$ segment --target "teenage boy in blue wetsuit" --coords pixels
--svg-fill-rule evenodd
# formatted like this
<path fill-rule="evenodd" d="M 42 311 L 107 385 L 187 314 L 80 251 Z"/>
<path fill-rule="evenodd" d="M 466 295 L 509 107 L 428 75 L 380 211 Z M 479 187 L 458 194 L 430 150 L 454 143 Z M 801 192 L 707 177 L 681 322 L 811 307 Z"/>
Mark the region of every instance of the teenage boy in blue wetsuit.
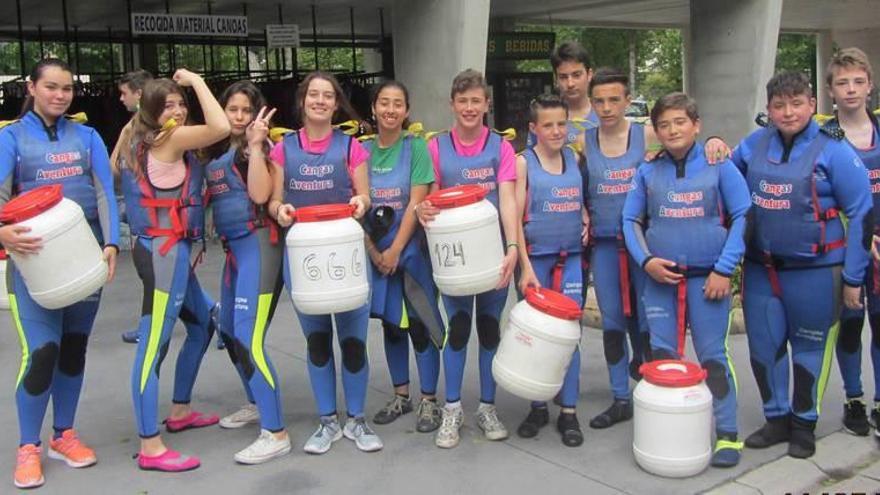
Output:
<path fill-rule="evenodd" d="M 880 271 L 875 237 L 880 227 L 880 128 L 877 117 L 867 109 L 868 98 L 873 88 L 873 75 L 871 66 L 865 53 L 857 47 L 840 49 L 831 59 L 826 70 L 827 89 L 835 102 L 837 110 L 834 117 L 824 125 L 830 129 L 839 128 L 845 132 L 846 139 L 861 159 L 867 170 L 871 186 L 873 205 L 871 219 L 875 242 L 871 247 L 874 258 L 868 267 L 864 281 L 864 296 L 867 301 L 868 319 L 872 334 L 870 350 L 874 381 L 874 402 L 871 411 L 871 421 L 876 429 L 880 423 Z M 869 435 L 870 430 L 861 382 L 862 331 L 865 320 L 865 311 L 861 309 L 852 310 L 845 307 L 841 315 L 840 331 L 836 348 L 838 365 L 843 379 L 846 398 L 843 421 L 846 431 L 859 436 Z M 875 434 L 880 435 L 880 430 L 875 430 Z"/>
<path fill-rule="evenodd" d="M 707 373 L 707 384 L 712 394 L 717 441 L 711 461 L 713 466 L 728 467 L 738 464 L 742 445 L 737 439 L 736 404 L 736 380 L 727 347 L 728 322 L 731 296 L 730 280 L 745 251 L 743 239 L 750 202 L 747 185 L 731 161 L 710 165 L 702 146 L 696 142 L 700 122 L 695 102 L 683 93 L 671 93 L 658 100 L 651 112 L 652 123 L 663 148 L 662 153 L 639 168 L 623 209 L 623 225 L 626 244 L 633 257 L 649 276 L 643 295 L 653 359 L 680 359 L 684 348 L 685 329 L 689 324 L 698 360 Z"/>
<path fill-rule="evenodd" d="M 530 103 L 530 130 L 536 137 L 536 143 L 517 156 L 517 206 L 522 215 L 519 232 L 519 244 L 524 247 L 519 256 L 522 267 L 519 288 L 523 294 L 528 286 L 543 287 L 562 293 L 576 302 L 580 308 L 583 303 L 583 273 L 580 253 L 587 238 L 586 227 L 583 222 L 585 216 L 579 155 L 571 147 L 566 146 L 567 108 L 562 99 L 554 95 L 540 95 Z M 556 424 L 564 445 L 573 447 L 583 444 L 583 435 L 575 411 L 579 395 L 580 351 L 576 348 L 559 394 L 561 410 Z M 549 412 L 546 402 L 533 402 L 529 414 L 516 431 L 520 437 L 528 438 L 536 436 L 539 429 L 549 423 Z"/>
<path fill-rule="evenodd" d="M 821 129 L 812 118 L 816 106 L 808 78 L 803 73 L 787 72 L 774 76 L 767 84 L 769 127 L 752 132 L 736 149 L 732 158 L 748 181 L 754 206 L 743 272 L 743 304 L 753 372 L 761 394 L 766 424 L 744 441 L 749 448 L 763 448 L 789 440 L 788 454 L 802 459 L 815 453 L 815 427 L 837 337 L 841 298 L 848 308 L 861 309 L 861 290 L 868 262 L 872 228 L 870 187 L 863 163 L 839 134 Z M 794 374 L 791 396 L 789 369 Z M 845 229 L 840 215 L 849 218 Z"/>

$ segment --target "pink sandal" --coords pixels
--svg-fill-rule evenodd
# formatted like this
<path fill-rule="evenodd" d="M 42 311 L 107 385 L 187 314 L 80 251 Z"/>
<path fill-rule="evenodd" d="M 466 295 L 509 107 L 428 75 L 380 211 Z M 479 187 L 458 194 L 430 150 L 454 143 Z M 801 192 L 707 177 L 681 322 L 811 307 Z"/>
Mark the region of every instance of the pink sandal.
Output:
<path fill-rule="evenodd" d="M 190 429 L 206 427 L 219 423 L 219 416 L 215 415 L 207 415 L 197 411 L 192 411 L 189 415 L 183 418 L 179 419 L 166 418 L 164 422 L 166 426 L 166 430 L 171 433 L 175 433 Z"/>
<path fill-rule="evenodd" d="M 141 470 L 149 470 L 165 472 L 180 472 L 193 470 L 200 467 L 200 461 L 198 457 L 185 455 L 173 450 L 169 449 L 164 453 L 157 456 L 147 456 L 142 453 L 138 454 L 137 458 L 138 465 Z"/>

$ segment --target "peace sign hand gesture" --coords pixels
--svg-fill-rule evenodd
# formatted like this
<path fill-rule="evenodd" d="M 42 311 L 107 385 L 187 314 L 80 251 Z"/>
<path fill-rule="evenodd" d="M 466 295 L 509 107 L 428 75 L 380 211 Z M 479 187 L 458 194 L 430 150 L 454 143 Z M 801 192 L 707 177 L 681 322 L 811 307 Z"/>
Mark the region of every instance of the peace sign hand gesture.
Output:
<path fill-rule="evenodd" d="M 263 106 L 260 110 L 256 117 L 248 126 L 246 130 L 246 135 L 249 146 L 260 146 L 265 142 L 268 137 L 270 122 L 277 109 L 273 108 L 267 111 L 267 107 Z"/>

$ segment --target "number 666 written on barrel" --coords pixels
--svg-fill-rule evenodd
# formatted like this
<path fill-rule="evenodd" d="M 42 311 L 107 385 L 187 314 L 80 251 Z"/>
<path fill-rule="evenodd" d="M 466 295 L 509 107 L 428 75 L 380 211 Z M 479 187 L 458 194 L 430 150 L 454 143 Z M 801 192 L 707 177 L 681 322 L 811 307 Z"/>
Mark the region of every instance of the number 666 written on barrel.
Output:
<path fill-rule="evenodd" d="M 438 266 L 445 267 L 466 266 L 466 259 L 462 242 L 460 241 L 454 241 L 452 242 L 436 242 L 433 246 L 433 252 L 437 262 Z"/>
<path fill-rule="evenodd" d="M 310 253 L 303 258 L 302 267 L 304 272 L 309 280 L 316 281 L 320 280 L 326 275 L 331 280 L 342 280 L 349 276 L 359 277 L 363 272 L 363 266 L 361 262 L 361 257 L 358 249 L 354 249 L 351 253 L 351 259 L 344 255 L 339 255 L 335 250 L 328 253 Z"/>

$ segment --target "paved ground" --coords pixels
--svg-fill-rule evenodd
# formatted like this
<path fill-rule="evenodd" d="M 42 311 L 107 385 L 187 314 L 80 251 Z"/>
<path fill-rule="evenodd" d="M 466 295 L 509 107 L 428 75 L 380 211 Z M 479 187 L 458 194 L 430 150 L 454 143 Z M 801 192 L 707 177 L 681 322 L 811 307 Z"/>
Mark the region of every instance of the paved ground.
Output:
<path fill-rule="evenodd" d="M 704 492 L 719 487 L 721 492 L 757 493 L 755 486 L 741 483 L 740 477 L 783 456 L 785 445 L 764 451 L 746 451 L 741 466 L 730 470 L 711 469 L 685 480 L 668 480 L 647 474 L 636 465 L 631 454 L 631 423 L 601 431 L 585 429 L 586 443 L 580 448 L 565 448 L 551 426 L 534 439 L 525 440 L 514 437 L 504 442 L 486 442 L 475 427 L 472 414 L 477 404 L 476 352 L 472 352 L 463 390 L 466 419 L 461 446 L 450 451 L 434 448 L 432 435 L 415 433 L 412 415 L 376 429 L 387 446 L 380 453 L 362 454 L 344 438 L 322 457 L 304 454 L 300 448 L 317 423 L 305 365 L 305 344 L 288 300 L 281 305 L 269 333 L 267 350 L 279 372 L 285 413 L 295 447 L 291 455 L 261 466 L 238 466 L 231 456 L 256 438 L 256 426 L 228 432 L 215 427 L 166 437 L 172 447 L 200 455 L 204 465 L 196 472 L 174 475 L 138 471 L 132 458 L 138 447 L 132 416 L 129 382 L 134 346 L 123 344 L 118 335 L 133 324 L 140 310 L 140 287 L 128 257 L 122 257 L 117 281 L 107 288 L 90 346 L 87 376 L 77 422 L 78 431 L 97 451 L 101 462 L 91 469 L 73 470 L 56 461 L 46 460 L 43 467 L 47 482 L 40 493 L 208 493 L 215 494 L 288 493 L 487 493 L 534 494 L 550 490 L 556 493 L 626 493 L 675 494 Z M 19 342 L 9 319 L 0 319 L 0 387 L 10 392 L 0 404 L 0 444 L 6 447 L 0 458 L 0 493 L 13 493 L 11 477 L 18 438 L 14 405 L 11 394 L 20 359 Z M 198 409 L 224 414 L 235 410 L 244 400 L 239 381 L 225 354 L 212 347 L 205 359 L 193 398 Z M 582 423 L 605 408 L 610 399 L 599 331 L 587 330 L 583 339 L 582 391 L 578 412 Z M 749 368 L 745 336 L 734 335 L 729 343 L 740 378 L 740 431 L 748 433 L 763 424 L 756 387 Z M 371 416 L 390 396 L 390 387 L 379 326 L 374 322 L 368 342 L 372 375 L 367 408 Z M 830 380 L 818 434 L 824 437 L 840 429 L 841 382 L 836 369 Z M 500 390 L 497 405 L 511 433 L 527 411 L 527 403 Z M 779 464 L 768 464 L 769 475 L 781 493 L 812 485 L 812 479 L 787 473 Z M 211 255 L 198 271 L 205 286 L 216 294 L 222 253 L 213 245 Z M 848 445 L 861 445 L 861 464 L 879 451 L 872 439 L 858 439 L 842 434 L 835 436 L 835 452 L 850 450 Z M 162 415 L 169 406 L 173 363 L 183 330 L 179 327 L 162 375 Z M 864 492 L 880 491 L 880 467 L 867 464 L 867 475 L 850 478 Z M 847 478 L 855 472 L 849 468 L 832 472 Z M 48 436 L 52 418 L 46 418 L 44 438 Z M 821 471 L 815 482 L 826 480 L 827 472 Z"/>

